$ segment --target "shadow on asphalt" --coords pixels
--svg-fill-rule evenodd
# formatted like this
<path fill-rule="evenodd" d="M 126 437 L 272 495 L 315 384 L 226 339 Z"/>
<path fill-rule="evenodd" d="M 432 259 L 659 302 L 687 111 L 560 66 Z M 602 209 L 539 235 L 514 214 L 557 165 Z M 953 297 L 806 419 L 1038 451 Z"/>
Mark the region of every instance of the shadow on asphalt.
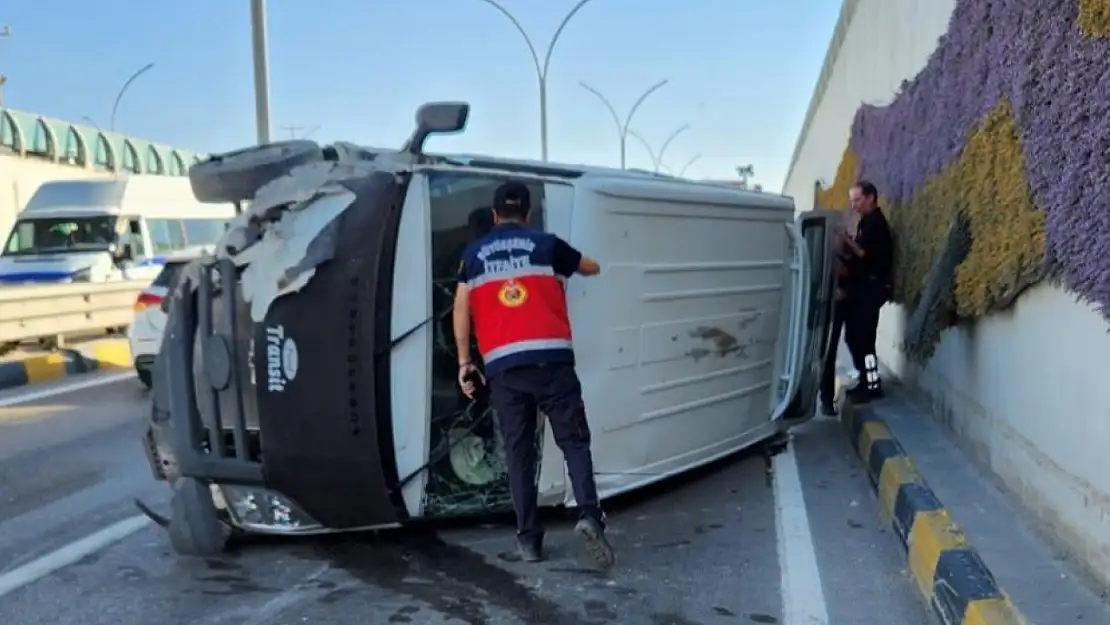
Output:
<path fill-rule="evenodd" d="M 247 593 L 265 590 L 254 587 L 245 562 L 239 562 L 258 550 L 281 549 L 299 559 L 321 563 L 346 573 L 361 584 L 344 584 L 323 578 L 306 582 L 322 593 L 319 604 L 337 604 L 361 592 L 362 584 L 384 589 L 409 599 L 389 620 L 390 624 L 421 621 L 416 615 L 423 605 L 443 615 L 473 625 L 491 624 L 490 608 L 512 615 L 522 623 L 552 625 L 595 625 L 630 622 L 630 609 L 645 610 L 642 622 L 654 625 L 699 625 L 675 612 L 654 612 L 655 592 L 640 583 L 650 570 L 653 578 L 690 577 L 689 571 L 667 564 L 677 558 L 733 548 L 712 546 L 707 535 L 740 522 L 739 502 L 751 496 L 741 491 L 762 490 L 770 485 L 759 477 L 770 463 L 757 461 L 767 448 L 761 445 L 606 502 L 607 512 L 621 533 L 615 540 L 621 552 L 616 570 L 598 570 L 577 562 L 570 528 L 574 520 L 573 510 L 555 508 L 543 512 L 548 528 L 548 560 L 539 566 L 520 563 L 513 553 L 495 551 L 513 546 L 513 515 L 484 515 L 458 519 L 416 522 L 396 530 L 292 538 L 254 537 L 241 539 L 223 559 L 206 561 L 207 581 L 218 581 L 226 593 Z M 762 613 L 745 614 L 747 622 L 778 623 L 777 617 Z M 719 617 L 739 617 L 723 605 L 704 606 Z M 593 599 L 598 588 L 614 600 Z M 582 594 L 583 583 L 595 590 Z M 625 606 L 618 617 L 616 602 Z M 582 606 L 570 611 L 567 605 Z M 724 536 L 733 535 L 732 526 Z"/>

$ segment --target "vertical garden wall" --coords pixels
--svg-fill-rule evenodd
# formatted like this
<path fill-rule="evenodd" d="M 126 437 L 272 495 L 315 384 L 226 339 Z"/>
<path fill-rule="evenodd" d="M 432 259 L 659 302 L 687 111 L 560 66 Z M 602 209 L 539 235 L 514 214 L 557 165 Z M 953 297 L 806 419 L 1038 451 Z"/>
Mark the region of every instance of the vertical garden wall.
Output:
<path fill-rule="evenodd" d="M 904 84 L 889 106 L 862 106 L 856 113 L 850 137 L 832 186 L 817 191 L 817 205 L 842 209 L 851 183 L 862 176 L 878 184 L 896 233 L 896 300 L 916 313 L 910 318 L 929 327 L 907 327 L 911 355 L 927 357 L 943 328 L 1005 308 L 1029 286 L 1047 277 L 1059 280 L 1071 292 L 1110 318 L 1110 0 L 958 0 L 946 32 L 922 72 Z"/>

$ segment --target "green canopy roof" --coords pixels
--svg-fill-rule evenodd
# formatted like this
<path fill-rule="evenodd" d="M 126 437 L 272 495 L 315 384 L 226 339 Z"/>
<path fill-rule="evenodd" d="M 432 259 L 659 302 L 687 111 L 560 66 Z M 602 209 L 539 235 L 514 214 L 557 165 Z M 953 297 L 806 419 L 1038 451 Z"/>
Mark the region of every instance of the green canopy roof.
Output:
<path fill-rule="evenodd" d="M 53 162 L 107 171 L 143 174 L 181 176 L 186 175 L 188 167 L 203 159 L 206 155 L 130 137 L 101 129 L 91 125 L 77 124 L 8 108 L 0 108 L 0 153 L 13 153 L 21 156 L 48 160 Z"/>

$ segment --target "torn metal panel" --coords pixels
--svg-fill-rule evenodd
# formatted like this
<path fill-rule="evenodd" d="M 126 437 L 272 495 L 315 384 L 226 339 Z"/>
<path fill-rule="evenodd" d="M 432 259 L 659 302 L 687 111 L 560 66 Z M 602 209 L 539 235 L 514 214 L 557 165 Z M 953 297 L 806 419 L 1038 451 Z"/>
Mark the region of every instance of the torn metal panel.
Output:
<path fill-rule="evenodd" d="M 333 256 L 337 227 L 335 219 L 356 200 L 355 194 L 344 190 L 317 199 L 302 209 L 283 213 L 280 219 L 265 230 L 260 241 L 246 250 L 236 260 L 238 265 L 246 264 L 241 279 L 242 296 L 249 304 L 251 317 L 256 323 L 263 320 L 270 305 L 277 298 L 300 290 L 315 275 L 315 267 Z"/>
<path fill-rule="evenodd" d="M 345 191 L 341 184 L 344 180 L 364 177 L 381 169 L 371 161 L 337 162 L 328 161 L 310 164 L 295 168 L 286 175 L 276 179 L 260 188 L 251 202 L 247 214 L 256 219 L 264 219 L 274 208 L 294 210 L 298 207 L 304 207 L 317 197 Z"/>
<path fill-rule="evenodd" d="M 343 180 L 364 177 L 381 169 L 372 161 L 355 161 L 345 162 L 325 161 L 300 166 L 259 188 L 245 211 L 232 220 L 219 248 L 222 254 L 235 256 L 241 253 L 260 239 L 263 231 L 269 224 L 280 219 L 281 215 L 286 211 L 303 209 L 322 196 L 343 192 Z"/>
<path fill-rule="evenodd" d="M 361 153 L 366 150 L 345 144 L 332 145 L 340 160 L 312 163 L 298 167 L 258 189 L 247 210 L 233 219 L 218 247 L 218 256 L 232 258 L 236 265 L 246 267 L 241 278 L 242 295 L 249 304 L 251 318 L 257 322 L 265 318 L 266 311 L 277 297 L 301 290 L 315 273 L 315 268 L 333 257 L 338 227 L 336 218 L 357 199 L 346 183 L 383 171 L 397 171 L 405 167 L 405 160 L 382 153 L 371 159 Z"/>

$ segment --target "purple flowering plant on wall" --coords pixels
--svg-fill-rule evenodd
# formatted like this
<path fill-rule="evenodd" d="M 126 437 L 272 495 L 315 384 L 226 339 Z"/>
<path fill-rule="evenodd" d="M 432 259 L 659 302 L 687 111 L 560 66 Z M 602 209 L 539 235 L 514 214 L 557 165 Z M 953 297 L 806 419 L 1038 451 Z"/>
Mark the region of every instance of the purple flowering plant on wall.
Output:
<path fill-rule="evenodd" d="M 876 181 L 890 206 L 897 233 L 905 241 L 926 229 L 934 240 L 942 239 L 954 210 L 972 222 L 973 250 L 961 268 L 965 301 L 960 303 L 961 315 L 972 316 L 1008 305 L 1012 298 L 1001 295 L 1004 290 L 1019 291 L 1048 271 L 1082 299 L 1095 303 L 1104 315 L 1110 316 L 1110 38 L 1110 0 L 958 0 L 947 31 L 923 71 L 906 83 L 888 107 L 863 106 L 857 111 L 844 164 L 856 170 L 837 174 L 838 184 L 859 175 Z M 912 257 L 936 255 L 939 247 L 908 243 L 899 251 L 911 274 L 924 275 L 933 259 Z M 915 280 L 900 300 L 912 305 L 922 286 Z M 976 287 L 968 282 L 983 274 L 990 284 Z"/>

